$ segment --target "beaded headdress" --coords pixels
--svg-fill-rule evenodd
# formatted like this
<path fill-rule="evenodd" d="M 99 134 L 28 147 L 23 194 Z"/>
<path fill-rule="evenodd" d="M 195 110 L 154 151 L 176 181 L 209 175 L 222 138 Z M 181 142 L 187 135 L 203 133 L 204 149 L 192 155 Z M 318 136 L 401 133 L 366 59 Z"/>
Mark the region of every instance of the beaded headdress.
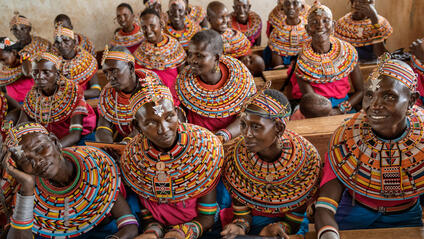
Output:
<path fill-rule="evenodd" d="M 378 58 L 378 65 L 370 75 L 368 79 L 371 81 L 370 88 L 372 91 L 376 91 L 380 86 L 381 79 L 378 78 L 383 75 L 391 77 L 399 81 L 408 87 L 411 91 L 415 92 L 417 84 L 417 77 L 416 75 L 410 66 L 398 60 L 391 59 L 391 54 L 386 52 Z"/>
<path fill-rule="evenodd" d="M 154 110 L 156 115 L 161 116 L 163 113 L 162 105 L 156 104 L 162 99 L 167 99 L 173 102 L 173 98 L 169 88 L 159 82 L 155 79 L 150 77 L 146 77 L 141 84 L 142 88 L 137 92 L 131 96 L 130 100 L 130 104 L 131 112 L 135 113 L 144 105 L 150 102 L 155 102 Z"/>
<path fill-rule="evenodd" d="M 25 25 L 31 27 L 32 25 L 31 23 L 26 17 L 20 16 L 18 11 L 15 11 L 13 16 L 10 22 L 10 28 L 11 28 L 16 25 Z"/>
<path fill-rule="evenodd" d="M 161 3 L 161 1 L 159 0 L 148 0 L 145 2 L 145 6 L 148 7 L 150 7 L 156 3 L 162 4 Z"/>
<path fill-rule="evenodd" d="M 46 60 L 51 62 L 55 65 L 57 70 L 61 69 L 62 59 L 58 56 L 55 55 L 55 54 L 47 52 L 40 52 L 36 55 L 35 59 L 39 61 L 42 60 Z"/>
<path fill-rule="evenodd" d="M 255 114 L 265 118 L 281 121 L 285 126 L 289 119 L 291 112 L 289 105 L 283 105 L 277 100 L 270 96 L 265 94 L 265 90 L 269 88 L 271 84 L 271 81 L 267 81 L 263 89 L 259 91 L 248 100 L 246 102 L 243 106 L 243 112 Z M 248 108 L 249 105 L 255 105 L 267 113 L 261 112 Z"/>
<path fill-rule="evenodd" d="M 106 44 L 103 54 L 101 64 L 103 65 L 105 61 L 105 60 L 110 59 L 122 61 L 135 63 L 135 60 L 133 55 L 123 52 L 115 51 L 109 51 L 109 49 L 107 45 Z"/>
<path fill-rule="evenodd" d="M 329 19 L 333 19 L 332 13 L 331 9 L 326 6 L 321 4 L 319 1 L 315 1 L 313 5 L 309 11 L 308 14 L 308 20 L 312 13 L 314 13 L 319 16 L 326 14 L 331 18 Z"/>
<path fill-rule="evenodd" d="M 4 42 L 0 42 L 0 49 L 4 50 L 5 48 L 14 44 L 16 44 L 9 39 L 10 38 L 6 38 L 2 41 Z"/>
<path fill-rule="evenodd" d="M 62 36 L 64 36 L 68 37 L 72 39 L 75 39 L 75 35 L 73 31 L 73 30 L 70 29 L 62 26 L 60 24 L 55 27 L 54 37 L 57 38 L 61 39 Z"/>
<path fill-rule="evenodd" d="M 169 8 L 174 4 L 181 4 L 185 7 L 186 5 L 185 0 L 169 0 L 169 3 L 168 8 Z"/>
<path fill-rule="evenodd" d="M 22 148 L 19 144 L 19 143 L 24 135 L 32 133 L 39 133 L 47 135 L 49 135 L 49 132 L 40 124 L 36 123 L 32 123 L 26 122 L 28 123 L 23 123 L 18 125 L 14 127 L 9 126 L 8 132 L 9 130 L 9 132 L 8 136 L 5 141 L 6 145 L 10 147 L 14 147 L 16 150 L 17 154 L 21 156 L 23 153 Z"/>

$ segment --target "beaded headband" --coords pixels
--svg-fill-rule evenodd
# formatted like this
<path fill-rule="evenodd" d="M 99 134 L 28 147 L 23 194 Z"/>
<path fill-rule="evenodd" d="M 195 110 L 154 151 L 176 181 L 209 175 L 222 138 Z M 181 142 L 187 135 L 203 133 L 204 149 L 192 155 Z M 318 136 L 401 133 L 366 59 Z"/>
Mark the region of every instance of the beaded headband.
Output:
<path fill-rule="evenodd" d="M 285 0 L 278 0 L 278 2 L 280 5 L 284 5 L 283 4 Z M 305 4 L 304 0 L 299 0 L 300 3 Z M 247 1 L 251 2 L 249 0 Z"/>
<path fill-rule="evenodd" d="M 248 100 L 246 102 L 243 107 L 243 112 L 251 113 L 266 118 L 275 120 L 279 120 L 281 122 L 286 125 L 289 119 L 291 113 L 288 105 L 283 105 L 277 100 L 268 95 L 266 95 L 264 91 L 270 87 L 271 83 L 270 81 L 267 81 L 263 89 L 259 91 Z M 258 107 L 268 113 L 265 113 L 254 110 L 248 108 L 249 105 L 254 105 Z"/>
<path fill-rule="evenodd" d="M 151 102 L 155 102 L 154 110 L 156 115 L 161 116 L 164 111 L 161 105 L 156 104 L 162 99 L 167 99 L 173 102 L 173 98 L 169 88 L 164 85 L 162 85 L 159 81 L 155 79 L 150 77 L 145 77 L 147 78 L 143 79 L 141 84 L 142 88 L 137 92 L 131 96 L 130 100 L 130 104 L 131 112 L 133 112 L 134 116 L 137 111 L 144 105 Z"/>
<path fill-rule="evenodd" d="M 17 11 L 14 12 L 14 18 L 13 16 L 10 22 L 10 27 L 12 27 L 16 25 L 25 25 L 31 27 L 32 25 L 30 21 L 25 17 L 19 16 L 19 12 Z"/>
<path fill-rule="evenodd" d="M 185 8 L 186 6 L 186 4 L 184 0 L 169 0 L 168 8 L 169 8 L 174 4 L 182 4 Z"/>
<path fill-rule="evenodd" d="M 55 66 L 57 70 L 59 70 L 61 66 L 62 62 L 62 59 L 58 56 L 57 56 L 52 53 L 46 52 L 41 52 L 36 55 L 35 59 L 39 61 L 40 60 L 46 60 L 52 62 Z"/>
<path fill-rule="evenodd" d="M 36 123 L 32 123 L 26 122 L 28 123 L 23 123 L 18 125 L 15 127 L 9 127 L 8 133 L 9 132 L 8 136 L 5 141 L 6 145 L 9 147 L 13 147 L 15 148 L 18 155 L 18 156 L 22 156 L 23 154 L 22 146 L 18 144 L 22 139 L 23 136 L 32 133 L 39 133 L 47 135 L 49 135 L 49 132 L 40 124 Z"/>
<path fill-rule="evenodd" d="M 381 79 L 378 78 L 382 75 L 391 77 L 399 81 L 409 88 L 412 92 L 416 92 L 417 81 L 417 77 L 415 73 L 409 65 L 400 63 L 404 63 L 398 60 L 391 59 L 391 54 L 386 52 L 378 58 L 378 65 L 370 75 L 368 79 L 371 81 L 370 87 L 369 87 L 372 91 L 376 91 L 380 86 Z"/>
<path fill-rule="evenodd" d="M 103 54 L 101 64 L 103 65 L 105 61 L 105 60 L 110 59 L 122 61 L 135 63 L 135 57 L 130 54 L 123 52 L 113 51 L 109 51 L 109 49 L 107 45 L 106 44 Z"/>
<path fill-rule="evenodd" d="M 145 6 L 148 7 L 150 7 L 156 3 L 162 4 L 161 3 L 161 1 L 159 0 L 148 0 L 145 2 Z"/>
<path fill-rule="evenodd" d="M 62 25 L 58 25 L 55 29 L 54 35 L 55 39 L 57 37 L 61 39 L 62 36 L 64 36 L 68 37 L 72 39 L 75 39 L 74 31 L 68 28 L 63 27 Z"/>
<path fill-rule="evenodd" d="M 316 15 L 321 16 L 323 16 L 325 14 L 329 16 L 331 20 L 333 17 L 331 9 L 326 6 L 321 4 L 319 1 L 315 1 L 313 5 L 309 11 L 308 14 L 308 20 L 312 13 L 316 13 Z"/>
<path fill-rule="evenodd" d="M 0 43 L 0 49 L 4 50 L 5 48 L 14 44 L 16 44 L 9 39 L 10 38 L 6 38 L 3 40 L 4 41 Z"/>

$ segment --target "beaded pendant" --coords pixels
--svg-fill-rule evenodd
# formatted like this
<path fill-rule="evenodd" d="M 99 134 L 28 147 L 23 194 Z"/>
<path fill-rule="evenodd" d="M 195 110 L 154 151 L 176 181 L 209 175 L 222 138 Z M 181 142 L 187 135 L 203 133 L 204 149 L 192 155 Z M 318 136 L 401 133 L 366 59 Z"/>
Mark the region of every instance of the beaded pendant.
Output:
<path fill-rule="evenodd" d="M 313 145 L 301 136 L 291 131 L 286 130 L 280 140 L 283 144 L 282 153 L 279 159 L 271 163 L 264 161 L 255 153 L 248 151 L 244 144 L 244 138 L 240 137 L 236 139 L 227 152 L 223 172 L 223 180 L 224 184 L 234 199 L 251 208 L 263 213 L 270 213 L 274 214 L 288 212 L 307 204 L 315 195 L 319 187 L 320 172 L 322 163 L 319 154 Z"/>
<path fill-rule="evenodd" d="M 79 100 L 83 97 L 79 93 L 77 84 L 63 77 L 58 81 L 58 88 L 55 94 L 49 97 L 45 96 L 40 93 L 33 87 L 28 93 L 26 97 L 23 105 L 23 109 L 28 116 L 38 122 L 45 125 L 52 123 L 62 122 L 70 117 L 77 106 Z"/>
<path fill-rule="evenodd" d="M 10 84 L 21 78 L 23 75 L 22 71 L 22 67 L 20 64 L 18 67 L 10 68 L 4 65 L 2 65 L 2 67 L 0 69 L 0 84 L 1 86 L 5 86 Z"/>
<path fill-rule="evenodd" d="M 184 25 L 185 25 L 184 29 L 180 31 L 175 30 L 172 26 L 170 22 L 168 22 L 165 28 L 166 32 L 171 36 L 179 41 L 182 46 L 183 46 L 184 50 L 188 50 L 188 45 L 191 39 L 197 32 L 201 30 L 200 26 L 197 24 L 193 22 L 193 20 L 188 17 L 185 17 L 184 21 Z"/>
<path fill-rule="evenodd" d="M 244 34 L 239 31 L 229 28 L 224 32 L 221 35 L 223 41 L 224 55 L 230 56 L 236 58 L 247 55 L 248 54 L 251 47 L 251 43 Z"/>
<path fill-rule="evenodd" d="M 366 19 L 358 21 L 352 19 L 352 13 L 348 13 L 348 14 L 338 20 L 335 25 L 335 29 L 334 36 L 349 43 L 356 47 L 366 46 L 371 45 L 382 42 L 389 38 L 392 33 L 393 33 L 393 29 L 388 21 L 383 17 L 378 15 L 378 23 L 381 27 L 376 28 L 372 23 L 370 19 Z"/>
<path fill-rule="evenodd" d="M 188 15 L 193 21 L 196 25 L 198 25 L 203 22 L 204 19 L 206 18 L 207 14 L 206 10 L 200 6 L 197 6 L 189 5 L 189 7 L 191 10 L 189 14 Z"/>
<path fill-rule="evenodd" d="M 120 159 L 120 163 L 123 177 L 127 184 L 140 196 L 153 202 L 166 203 L 174 203 L 203 196 L 213 189 L 218 182 L 221 168 L 223 164 L 224 156 L 223 148 L 218 138 L 209 131 L 201 127 L 194 125 L 182 123 L 178 128 L 178 141 L 175 147 L 168 152 L 164 153 L 156 149 L 147 138 L 140 134 L 131 140 Z"/>
<path fill-rule="evenodd" d="M 322 54 L 315 53 L 313 49 L 310 41 L 305 44 L 299 56 L 296 66 L 295 73 L 297 77 L 311 83 L 323 84 L 333 82 L 342 79 L 350 74 L 354 69 L 358 61 L 358 55 L 355 48 L 348 43 L 330 36 L 331 48 L 328 53 Z"/>
<path fill-rule="evenodd" d="M 253 11 L 249 11 L 248 16 L 247 29 L 243 30 L 236 18 L 235 13 L 232 13 L 231 20 L 230 22 L 229 20 L 229 27 L 233 29 L 237 30 L 243 33 L 251 42 L 257 39 L 261 33 L 262 27 L 262 21 L 259 15 Z"/>
<path fill-rule="evenodd" d="M 306 21 L 301 17 L 301 22 L 297 25 L 289 25 L 285 23 L 279 27 L 275 27 L 272 32 L 269 39 L 269 46 L 272 51 L 277 53 L 281 56 L 294 56 L 298 55 L 301 51 L 303 46 L 306 42 L 310 41 L 311 39 L 306 31 L 305 27 Z"/>
<path fill-rule="evenodd" d="M 129 47 L 137 45 L 141 43 L 144 39 L 144 34 L 139 25 L 135 24 L 134 25 L 134 29 L 132 33 L 133 34 L 126 34 L 122 29 L 118 31 L 114 34 L 113 40 L 111 41 L 111 45 L 114 46 L 120 46 Z"/>
<path fill-rule="evenodd" d="M 211 90 L 205 88 L 201 86 L 199 77 L 192 72 L 189 66 L 185 67 L 183 71 L 178 76 L 176 82 L 176 89 L 178 97 L 183 105 L 188 109 L 200 115 L 212 118 L 222 118 L 231 116 L 239 113 L 245 100 L 246 100 L 256 92 L 256 87 L 252 76 L 246 66 L 238 60 L 227 56 L 222 56 L 220 59 L 220 63 L 224 64 L 229 71 L 228 78 L 223 86 L 219 89 Z"/>
<path fill-rule="evenodd" d="M 84 49 L 78 48 L 76 56 L 72 59 L 68 60 L 64 59 L 62 61 L 62 66 L 60 70 L 63 76 L 68 79 L 73 81 L 79 85 L 84 85 L 91 80 L 91 79 L 96 73 L 98 69 L 97 61 L 95 57 Z"/>
<path fill-rule="evenodd" d="M 47 180 L 36 176 L 35 195 L 34 220 L 33 233 L 43 237 L 54 238 L 67 238 L 76 237 L 89 231 L 101 222 L 109 213 L 114 205 L 119 192 L 120 179 L 119 176 L 119 169 L 115 163 L 114 159 L 98 148 L 87 146 L 77 146 L 63 149 L 63 156 L 74 164 L 77 171 L 76 177 L 74 181 L 69 187 L 61 188 L 55 187 Z"/>
<path fill-rule="evenodd" d="M 410 116 L 408 116 L 407 128 L 403 135 L 399 138 L 394 140 L 385 140 L 376 136 L 368 123 L 367 116 L 363 113 L 358 113 L 350 120 L 338 128 L 333 135 L 330 143 L 329 159 L 332 169 L 342 183 L 354 192 L 367 197 L 379 200 L 403 200 L 412 198 L 418 196 L 424 192 L 424 188 L 422 182 L 424 178 L 421 172 L 424 165 L 424 153 L 421 151 L 424 146 L 423 140 L 424 134 L 423 126 L 424 122 L 424 113 L 420 108 L 414 107 Z"/>
<path fill-rule="evenodd" d="M 146 40 L 144 40 L 133 54 L 136 60 L 137 64 L 148 69 L 161 70 L 169 69 L 174 68 L 183 63 L 186 57 L 186 53 L 184 49 L 180 43 L 175 39 L 166 34 L 163 34 L 163 41 L 157 44 L 150 43 Z"/>
<path fill-rule="evenodd" d="M 31 36 L 31 42 L 23 48 L 23 49 L 19 51 L 19 55 L 21 56 L 22 60 L 25 60 L 30 59 L 39 52 L 44 52 L 48 51 L 51 47 L 51 43 L 47 40 L 37 36 Z"/>

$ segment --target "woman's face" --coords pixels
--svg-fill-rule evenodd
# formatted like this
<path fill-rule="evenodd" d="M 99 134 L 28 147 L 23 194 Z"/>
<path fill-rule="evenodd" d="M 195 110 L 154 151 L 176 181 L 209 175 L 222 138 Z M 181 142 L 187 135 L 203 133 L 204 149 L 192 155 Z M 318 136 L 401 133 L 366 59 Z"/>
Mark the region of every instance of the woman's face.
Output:
<path fill-rule="evenodd" d="M 185 5 L 181 3 L 175 3 L 171 5 L 169 10 L 168 13 L 169 19 L 171 22 L 173 26 L 183 26 L 184 24 L 184 20 L 187 14 Z"/>
<path fill-rule="evenodd" d="M 118 9 L 117 7 L 116 14 L 117 20 L 120 26 L 125 29 L 131 28 L 132 25 L 134 21 L 134 14 L 126 7 L 119 7 Z"/>
<path fill-rule="evenodd" d="M 308 24 L 306 25 L 306 29 L 308 33 L 312 38 L 313 40 L 322 42 L 325 41 L 329 41 L 329 39 L 332 33 L 333 29 L 333 22 L 331 16 L 325 12 L 321 11 L 322 14 L 312 13 L 308 18 Z"/>
<path fill-rule="evenodd" d="M 200 75 L 208 73 L 213 71 L 216 67 L 219 56 L 213 53 L 207 43 L 205 42 L 196 43 L 190 42 L 187 54 L 187 61 L 192 70 L 195 75 Z"/>
<path fill-rule="evenodd" d="M 148 15 L 144 15 L 141 19 L 141 27 L 148 42 L 155 44 L 155 43 L 159 43 L 160 39 L 161 39 L 162 31 L 161 21 L 160 21 L 159 17 L 153 14 L 146 14 Z"/>
<path fill-rule="evenodd" d="M 416 98 L 415 94 L 411 94 L 410 90 L 402 83 L 391 77 L 385 76 L 381 76 L 376 80 L 370 80 L 365 83 L 365 92 L 363 100 L 363 108 L 366 113 L 369 123 L 373 130 L 380 136 L 386 138 L 391 138 L 399 136 L 397 135 L 390 135 L 394 132 L 402 132 L 408 109 L 414 105 Z"/>
<path fill-rule="evenodd" d="M 131 80 L 133 79 L 131 77 L 133 73 L 131 66 L 127 62 L 116 60 L 111 59 L 107 59 L 104 63 L 102 67 L 105 74 L 107 80 L 113 88 L 120 91 L 124 91 L 128 89 L 132 84 Z"/>
<path fill-rule="evenodd" d="M 20 24 L 18 25 L 13 25 L 10 30 L 14 36 L 15 36 L 18 41 L 22 41 L 25 40 L 30 37 L 31 27 L 24 25 Z"/>
<path fill-rule="evenodd" d="M 283 3 L 282 8 L 283 6 L 283 10 L 286 16 L 290 18 L 298 18 L 300 14 L 304 7 L 301 1 L 299 0 L 284 0 Z"/>
<path fill-rule="evenodd" d="M 365 5 L 374 5 L 376 1 L 372 0 L 351 0 L 352 8 L 351 6 L 351 11 L 353 15 L 354 19 L 365 19 L 367 16 L 365 12 L 364 11 L 367 6 Z"/>
<path fill-rule="evenodd" d="M 175 144 L 178 137 L 177 131 L 179 123 L 177 113 L 174 106 L 172 102 L 167 99 L 161 99 L 156 105 L 152 102 L 146 104 L 142 107 L 136 112 L 136 126 L 147 139 L 153 143 L 157 147 L 166 151 L 172 148 Z"/>
<path fill-rule="evenodd" d="M 60 165 L 61 153 L 57 145 L 54 141 L 50 136 L 44 134 L 38 133 L 31 133 L 23 136 L 19 144 L 22 148 L 24 157 L 20 160 L 16 160 L 17 166 L 26 173 L 48 179 L 52 179 L 58 174 L 60 169 Z"/>
<path fill-rule="evenodd" d="M 58 49 L 60 54 L 62 57 L 66 57 L 74 54 L 76 47 L 76 40 L 68 37 L 66 36 L 59 36 L 61 37 L 56 37 L 54 44 L 54 46 Z"/>
<path fill-rule="evenodd" d="M 56 84 L 59 77 L 59 74 L 54 63 L 51 62 L 46 60 L 42 60 L 38 61 L 36 60 L 32 62 L 32 76 L 33 76 L 36 89 L 37 89 L 44 92 L 49 92 L 56 87 Z"/>
<path fill-rule="evenodd" d="M 213 10 L 214 13 L 207 17 L 210 24 L 210 28 L 220 33 L 221 34 L 225 32 L 228 28 L 228 23 L 230 20 L 230 14 L 226 7 L 216 7 L 218 8 Z"/>
<path fill-rule="evenodd" d="M 7 51 L 3 50 L 0 50 L 0 63 L 10 68 L 16 67 L 19 66 L 19 59 L 18 54 L 16 50 Z"/>
<path fill-rule="evenodd" d="M 235 0 L 234 3 L 233 7 L 236 18 L 238 22 L 245 24 L 248 22 L 249 13 L 251 6 L 247 0 Z"/>
<path fill-rule="evenodd" d="M 267 149 L 271 147 L 275 142 L 279 136 L 279 132 L 274 121 L 270 119 L 264 118 L 258 115 L 246 112 L 241 115 L 240 129 L 241 133 L 244 138 L 245 145 L 249 151 L 255 153 L 262 152 Z M 254 105 L 251 105 L 247 108 L 267 114 L 266 112 Z"/>

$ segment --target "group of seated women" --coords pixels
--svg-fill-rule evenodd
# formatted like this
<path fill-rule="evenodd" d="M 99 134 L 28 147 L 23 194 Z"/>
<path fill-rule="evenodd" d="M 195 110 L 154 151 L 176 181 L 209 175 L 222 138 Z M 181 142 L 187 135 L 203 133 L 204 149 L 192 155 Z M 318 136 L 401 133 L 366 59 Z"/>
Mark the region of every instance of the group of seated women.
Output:
<path fill-rule="evenodd" d="M 292 234 L 305 234 L 313 222 L 318 239 L 339 239 L 339 230 L 423 226 L 420 195 L 424 194 L 424 151 L 424 112 L 422 108 L 424 93 L 424 43 L 419 38 L 410 45 L 410 63 L 397 60 L 386 49 L 385 42 L 393 31 L 388 21 L 377 14 L 373 0 L 350 0 L 352 11 L 334 23 L 330 8 L 316 2 L 310 7 L 301 0 L 280 0 L 269 16 L 267 24 L 268 45 L 261 56 L 252 53 L 251 48 L 261 44 L 262 19 L 251 8 L 250 0 L 234 0 L 233 13 L 220 1 L 211 1 L 205 9 L 189 4 L 188 0 L 168 0 L 168 12 L 163 12 L 160 0 L 143 0 L 146 8 L 137 16 L 129 4 L 123 3 L 116 8 L 116 19 L 120 26 L 102 53 L 101 61 L 96 59 L 93 44 L 87 37 L 74 31 L 71 18 L 61 13 L 54 19 L 53 42 L 31 34 L 32 23 L 17 12 L 9 24 L 16 42 L 5 36 L 0 39 L 0 114 L 2 147 L 0 151 L 0 233 L 7 238 L 129 238 L 145 239 L 166 238 L 186 239 L 207 238 L 235 238 L 247 235 L 287 238 Z M 355 113 L 335 130 L 324 158 L 307 139 L 287 128 L 289 119 Z M 253 79 L 266 68 L 288 68 L 288 83 L 292 86 L 289 99 L 281 91 L 270 89 L 271 81 L 257 88 Z M 359 62 L 377 62 L 371 76 L 362 80 Z M 108 83 L 103 86 L 99 83 L 100 68 Z M 97 99 L 97 105 L 89 104 L 87 99 Z"/>

